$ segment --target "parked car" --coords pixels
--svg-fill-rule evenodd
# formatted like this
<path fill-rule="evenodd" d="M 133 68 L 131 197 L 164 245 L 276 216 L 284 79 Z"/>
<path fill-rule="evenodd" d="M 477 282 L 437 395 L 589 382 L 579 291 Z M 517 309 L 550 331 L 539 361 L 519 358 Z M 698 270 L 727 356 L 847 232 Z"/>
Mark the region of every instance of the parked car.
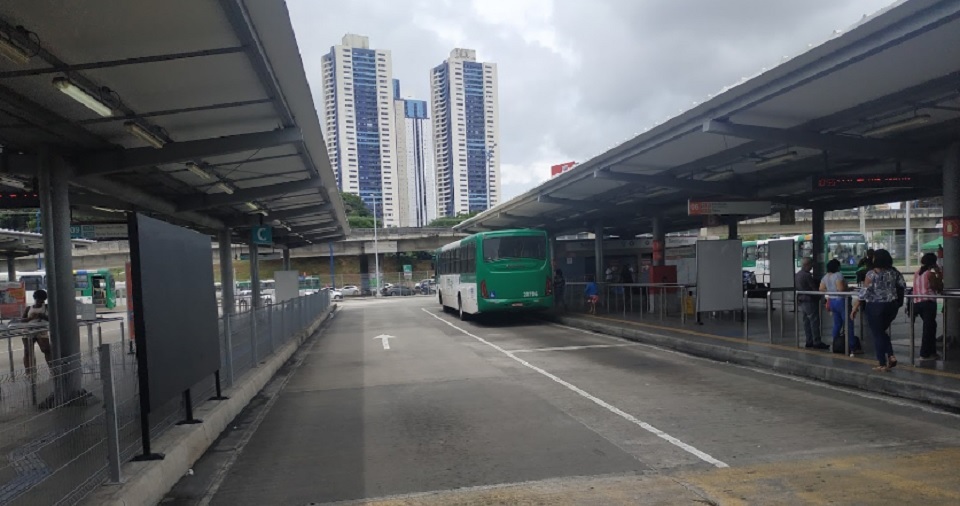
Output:
<path fill-rule="evenodd" d="M 431 279 L 424 279 L 415 285 L 415 290 L 419 293 L 427 295 L 436 293 L 436 284 L 435 280 Z"/>
<path fill-rule="evenodd" d="M 340 290 L 343 296 L 356 296 L 360 295 L 360 290 L 358 286 L 352 285 L 346 285 L 348 286 L 343 286 Z"/>
<path fill-rule="evenodd" d="M 343 294 L 340 290 L 334 289 L 330 289 L 330 294 L 333 300 L 342 300 L 343 298 Z"/>
<path fill-rule="evenodd" d="M 404 286 L 393 286 L 386 290 L 385 296 L 407 296 L 414 295 L 414 290 L 408 287 Z"/>

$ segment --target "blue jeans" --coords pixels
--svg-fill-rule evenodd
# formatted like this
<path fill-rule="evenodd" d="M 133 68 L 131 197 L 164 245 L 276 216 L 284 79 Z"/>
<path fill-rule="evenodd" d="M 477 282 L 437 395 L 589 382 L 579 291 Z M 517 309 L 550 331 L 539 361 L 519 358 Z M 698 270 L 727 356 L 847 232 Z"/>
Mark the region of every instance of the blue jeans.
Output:
<path fill-rule="evenodd" d="M 830 307 L 833 318 L 833 330 L 832 335 L 835 341 L 839 337 L 843 324 L 845 318 L 847 321 L 847 331 L 846 333 L 850 351 L 857 349 L 857 340 L 854 333 L 855 325 L 853 319 L 849 318 L 849 313 L 852 308 L 845 308 L 844 299 L 840 298 L 830 298 Z"/>
<path fill-rule="evenodd" d="M 868 302 L 866 305 L 865 313 L 868 326 L 873 337 L 878 362 L 882 366 L 887 365 L 887 357 L 894 354 L 892 346 L 891 338 L 887 331 L 890 325 L 896 317 L 898 310 L 896 303 L 892 302 Z"/>

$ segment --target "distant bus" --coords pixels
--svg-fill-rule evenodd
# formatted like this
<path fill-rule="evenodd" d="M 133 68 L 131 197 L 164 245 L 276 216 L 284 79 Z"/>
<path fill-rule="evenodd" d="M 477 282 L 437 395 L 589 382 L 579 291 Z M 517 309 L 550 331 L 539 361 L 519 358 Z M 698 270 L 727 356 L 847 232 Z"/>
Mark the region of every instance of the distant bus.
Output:
<path fill-rule="evenodd" d="M 74 277 L 75 299 L 80 303 L 94 304 L 98 307 L 113 309 L 117 304 L 117 288 L 114 276 L 108 269 L 97 269 L 95 270 L 80 270 L 74 271 Z M 28 304 L 33 302 L 33 294 L 38 290 L 48 290 L 47 275 L 45 271 L 17 271 L 18 281 L 23 284 Z M 0 281 L 7 281 L 7 276 L 4 272 L 0 277 Z"/>
<path fill-rule="evenodd" d="M 462 320 L 472 315 L 496 312 L 537 310 L 550 308 L 553 304 L 553 287 L 548 237 L 544 231 L 524 229 L 479 233 L 446 245 L 436 251 L 435 260 L 438 282 L 437 288 L 439 301 L 444 310 L 456 310 Z"/>
<path fill-rule="evenodd" d="M 769 254 L 768 243 L 775 240 L 792 239 L 795 244 L 795 269 L 799 269 L 802 258 L 813 256 L 812 247 L 812 234 L 806 234 L 754 241 L 742 241 L 742 248 L 743 253 L 742 260 L 743 270 L 753 272 L 760 284 L 769 284 Z M 824 247 L 824 254 L 827 261 L 834 259 L 840 260 L 841 268 L 840 272 L 850 281 L 856 279 L 857 266 L 860 259 L 864 256 L 867 249 L 867 243 L 864 234 L 857 232 L 830 232 L 825 234 Z"/>

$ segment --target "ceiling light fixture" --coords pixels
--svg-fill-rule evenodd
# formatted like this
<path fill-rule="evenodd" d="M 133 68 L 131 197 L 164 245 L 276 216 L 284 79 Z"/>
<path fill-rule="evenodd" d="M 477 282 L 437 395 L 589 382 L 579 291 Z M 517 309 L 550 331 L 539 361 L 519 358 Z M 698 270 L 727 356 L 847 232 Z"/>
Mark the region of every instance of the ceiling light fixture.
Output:
<path fill-rule="evenodd" d="M 255 212 L 260 210 L 259 206 L 256 204 L 252 202 L 246 202 L 244 205 L 246 206 L 248 210 Z"/>
<path fill-rule="evenodd" d="M 186 167 L 190 172 L 204 180 L 209 180 L 214 179 L 212 175 L 200 165 L 194 162 L 187 162 Z"/>
<path fill-rule="evenodd" d="M 118 209 L 98 206 L 91 206 L 93 209 L 104 212 L 115 213 L 124 213 L 127 211 Z"/>
<path fill-rule="evenodd" d="M 863 133 L 864 136 L 873 136 L 880 135 L 927 123 L 932 117 L 928 114 L 923 114 L 871 129 Z"/>
<path fill-rule="evenodd" d="M 223 182 L 219 182 L 214 186 L 219 189 L 223 192 L 229 195 L 231 195 L 234 193 L 234 189 L 227 183 Z"/>
<path fill-rule="evenodd" d="M 68 79 L 63 77 L 53 78 L 52 83 L 57 89 L 102 117 L 109 117 L 113 116 L 113 111 L 111 107 L 95 96 L 73 83 Z"/>
<path fill-rule="evenodd" d="M 129 121 L 124 123 L 124 126 L 130 133 L 139 138 L 153 147 L 159 149 L 163 147 L 166 143 L 163 139 L 134 121 Z"/>
<path fill-rule="evenodd" d="M 14 63 L 22 65 L 28 63 L 31 58 L 31 55 L 8 39 L 0 37 L 0 54 Z"/>
<path fill-rule="evenodd" d="M 778 155 L 756 162 L 755 166 L 758 168 L 764 168 L 769 167 L 783 163 L 794 159 L 798 157 L 798 153 L 795 151 L 791 151 Z"/>

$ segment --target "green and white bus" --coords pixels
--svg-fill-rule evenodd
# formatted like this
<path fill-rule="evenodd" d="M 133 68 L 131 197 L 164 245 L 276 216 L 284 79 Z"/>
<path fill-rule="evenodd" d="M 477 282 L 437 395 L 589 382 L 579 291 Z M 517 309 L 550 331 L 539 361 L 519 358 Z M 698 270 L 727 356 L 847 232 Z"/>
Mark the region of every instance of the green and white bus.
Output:
<path fill-rule="evenodd" d="M 790 239 L 794 241 L 795 247 L 795 268 L 799 269 L 802 257 L 812 257 L 812 234 L 806 234 L 777 238 L 742 242 L 742 267 L 744 271 L 749 271 L 754 273 L 759 283 L 764 284 L 769 284 L 769 259 L 768 246 L 769 242 L 775 240 Z M 857 265 L 867 250 L 867 242 L 864 234 L 857 232 L 827 232 L 824 237 L 824 254 L 827 261 L 837 259 L 841 264 L 841 273 L 849 280 L 856 279 Z"/>
<path fill-rule="evenodd" d="M 546 309 L 553 306 L 553 276 L 547 235 L 544 231 L 524 229 L 479 233 L 446 245 L 436 252 L 435 263 L 438 280 L 437 289 L 440 303 L 444 310 L 456 310 L 462 320 L 472 315 L 496 312 Z"/>

